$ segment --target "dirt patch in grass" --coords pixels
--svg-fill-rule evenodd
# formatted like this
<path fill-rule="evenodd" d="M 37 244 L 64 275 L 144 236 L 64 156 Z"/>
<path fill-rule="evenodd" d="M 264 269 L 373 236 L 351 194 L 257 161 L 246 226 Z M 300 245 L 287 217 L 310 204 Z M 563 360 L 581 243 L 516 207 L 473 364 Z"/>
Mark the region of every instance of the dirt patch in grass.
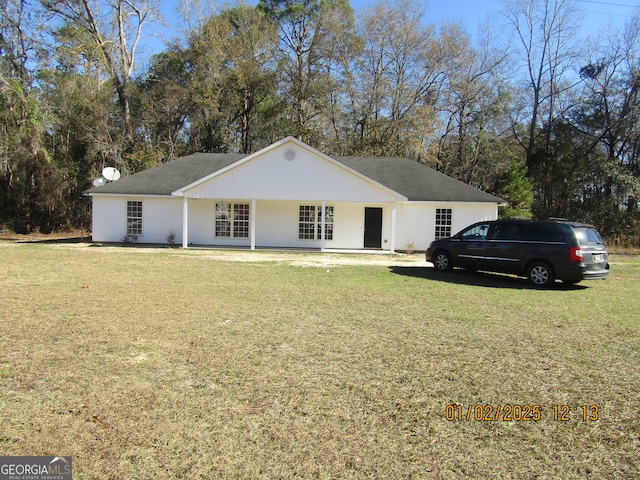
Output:
<path fill-rule="evenodd" d="M 494 275 L 436 274 L 417 256 L 378 256 L 305 254 L 284 252 L 240 252 L 49 245 L 1 242 L 0 257 L 5 273 L 0 279 L 3 320 L 0 326 L 0 449 L 3 455 L 72 455 L 77 478 L 634 478 L 640 474 L 637 453 L 640 449 L 640 414 L 638 408 L 640 345 L 640 313 L 630 299 L 638 297 L 640 285 L 632 279 L 640 266 L 636 257 L 615 257 L 609 280 L 542 291 L 527 288 L 526 280 Z M 504 405 L 539 406 L 540 420 L 527 420 L 504 415 Z M 598 419 L 582 419 L 582 406 L 598 406 Z M 503 416 L 483 418 L 489 409 L 500 406 Z M 570 408 L 566 422 L 561 418 L 565 404 Z M 481 406 L 482 420 L 476 420 L 476 405 Z M 384 263 L 360 264 L 373 259 Z"/>

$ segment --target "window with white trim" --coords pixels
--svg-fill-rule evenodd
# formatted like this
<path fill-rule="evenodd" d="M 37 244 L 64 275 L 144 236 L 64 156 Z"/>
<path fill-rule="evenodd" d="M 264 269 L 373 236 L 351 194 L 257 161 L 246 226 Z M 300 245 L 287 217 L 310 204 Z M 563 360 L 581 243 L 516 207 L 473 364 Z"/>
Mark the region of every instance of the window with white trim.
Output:
<path fill-rule="evenodd" d="M 142 201 L 127 201 L 126 222 L 126 231 L 127 235 L 142 235 Z"/>
<path fill-rule="evenodd" d="M 317 205 L 301 205 L 299 208 L 299 239 L 304 240 L 322 239 L 322 207 Z M 334 206 L 325 206 L 325 240 L 333 240 L 334 214 Z"/>
<path fill-rule="evenodd" d="M 452 214 L 452 209 L 441 209 L 436 209 L 435 234 L 435 239 L 446 238 L 451 236 Z"/>
<path fill-rule="evenodd" d="M 249 204 L 236 203 L 232 204 L 224 203 L 217 203 L 215 210 L 215 237 L 240 238 L 249 238 L 250 211 Z"/>

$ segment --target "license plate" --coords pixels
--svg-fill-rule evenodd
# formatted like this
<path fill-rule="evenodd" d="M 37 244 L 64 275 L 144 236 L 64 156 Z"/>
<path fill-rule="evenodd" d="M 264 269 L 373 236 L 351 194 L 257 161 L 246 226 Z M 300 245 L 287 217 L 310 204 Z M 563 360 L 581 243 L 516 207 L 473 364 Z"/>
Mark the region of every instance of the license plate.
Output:
<path fill-rule="evenodd" d="M 592 254 L 592 259 L 594 263 L 604 262 L 604 255 L 602 254 Z"/>

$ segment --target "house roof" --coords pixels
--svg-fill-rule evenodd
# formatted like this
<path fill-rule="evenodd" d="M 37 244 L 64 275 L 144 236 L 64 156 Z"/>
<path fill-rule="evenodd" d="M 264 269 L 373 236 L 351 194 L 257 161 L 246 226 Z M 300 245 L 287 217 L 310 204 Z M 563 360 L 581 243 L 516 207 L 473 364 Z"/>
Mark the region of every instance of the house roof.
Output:
<path fill-rule="evenodd" d="M 136 195 L 151 195 L 170 196 L 172 192 L 203 177 L 230 165 L 247 156 L 242 154 L 225 154 L 195 153 L 176 160 L 123 178 L 115 182 L 111 182 L 99 187 L 88 189 L 87 194 L 113 194 Z"/>
<path fill-rule="evenodd" d="M 400 157 L 351 157 L 333 157 L 338 161 L 368 177 L 407 197 L 409 201 L 427 201 L 480 202 L 503 203 L 502 199 L 477 189 L 426 166 L 409 159 Z"/>
<path fill-rule="evenodd" d="M 502 203 L 501 199 L 463 183 L 409 159 L 397 157 L 367 157 L 339 156 L 332 159 L 406 197 L 410 201 L 437 201 Z M 87 194 L 132 195 L 148 195 L 169 196 L 176 191 L 241 160 L 248 156 L 241 154 L 194 153 L 176 160 L 89 190 Z"/>

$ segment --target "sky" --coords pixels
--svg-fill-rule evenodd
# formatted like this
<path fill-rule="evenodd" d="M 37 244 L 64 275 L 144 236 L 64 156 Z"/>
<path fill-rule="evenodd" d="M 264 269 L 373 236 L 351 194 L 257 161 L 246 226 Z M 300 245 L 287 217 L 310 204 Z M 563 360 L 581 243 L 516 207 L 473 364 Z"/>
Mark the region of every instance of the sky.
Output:
<path fill-rule="evenodd" d="M 504 0 L 431 0 L 428 4 L 427 18 L 436 23 L 448 21 L 461 23 L 467 27 L 470 33 L 476 32 L 479 22 L 490 14 L 500 12 Z M 605 26 L 608 21 L 621 24 L 633 14 L 636 8 L 640 8 L 640 0 L 574 0 L 575 4 L 583 13 L 583 28 L 585 32 L 596 31 Z M 356 5 L 366 5 L 373 2 L 365 0 L 352 0 L 351 4 L 357 9 Z"/>
<path fill-rule="evenodd" d="M 447 22 L 461 23 L 472 38 L 478 33 L 480 23 L 490 15 L 498 13 L 501 9 L 504 0 L 414 0 L 424 5 L 427 9 L 425 17 L 427 21 L 437 25 Z M 640 0 L 574 0 L 575 4 L 582 12 L 582 37 L 594 36 L 605 29 L 609 23 L 615 26 L 622 26 L 634 13 L 640 9 Z M 170 25 L 172 18 L 176 18 L 175 0 L 160 0 L 162 14 Z M 357 18 L 367 7 L 377 3 L 375 0 L 349 0 Z M 147 54 L 155 53 L 163 49 L 162 44 L 157 41 L 145 48 Z M 226 3 L 235 4 L 234 0 L 220 0 L 216 3 L 223 5 Z M 257 0 L 244 0 L 248 4 L 253 5 L 257 4 Z"/>

